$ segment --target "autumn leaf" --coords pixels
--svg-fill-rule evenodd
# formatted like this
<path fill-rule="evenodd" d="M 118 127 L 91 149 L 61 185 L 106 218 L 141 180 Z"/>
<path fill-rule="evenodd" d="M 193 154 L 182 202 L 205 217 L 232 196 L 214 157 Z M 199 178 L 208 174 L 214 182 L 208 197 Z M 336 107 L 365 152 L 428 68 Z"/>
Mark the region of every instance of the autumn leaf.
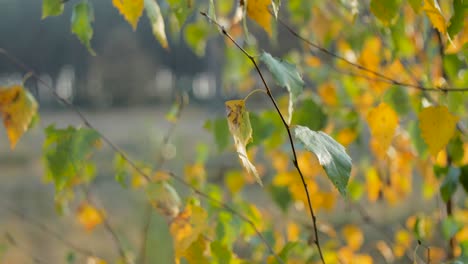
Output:
<path fill-rule="evenodd" d="M 456 124 L 460 118 L 451 114 L 446 106 L 431 106 L 423 109 L 418 115 L 421 132 L 422 137 L 428 146 L 430 152 L 434 157 L 438 154 L 440 150 L 445 147 L 453 136 L 456 128 Z"/>
<path fill-rule="evenodd" d="M 160 43 L 162 47 L 166 49 L 168 48 L 168 44 L 166 35 L 165 30 L 165 25 L 164 20 L 162 16 L 160 8 L 156 0 L 144 0 L 144 3 L 147 16 L 149 18 L 152 28 L 152 30 L 153 34 Z"/>
<path fill-rule="evenodd" d="M 247 1 L 247 15 L 261 26 L 270 36 L 272 35 L 271 20 L 271 15 L 269 11 L 268 7 L 272 2 L 272 0 L 251 0 Z"/>
<path fill-rule="evenodd" d="M 139 19 L 141 16 L 143 12 L 144 8 L 144 0 L 112 0 L 113 6 L 119 10 L 119 11 L 130 24 L 132 26 L 133 30 L 136 30 Z"/>
<path fill-rule="evenodd" d="M 355 251 L 359 250 L 362 245 L 364 241 L 364 237 L 363 233 L 359 227 L 355 225 L 346 225 L 342 230 L 343 235 L 348 246 Z"/>
<path fill-rule="evenodd" d="M 250 161 L 247 155 L 246 146 L 252 139 L 252 130 L 248 112 L 246 111 L 245 104 L 245 100 L 230 100 L 225 103 L 226 106 L 228 123 L 230 132 L 234 139 L 235 146 L 239 157 L 242 163 L 242 164 L 249 174 L 254 176 L 259 184 L 263 185 L 261 180 L 255 167 Z"/>
<path fill-rule="evenodd" d="M 399 3 L 397 0 L 372 0 L 370 3 L 370 9 L 373 14 L 386 25 L 390 24 L 394 18 L 398 13 Z"/>
<path fill-rule="evenodd" d="M 443 15 L 437 0 L 424 0 L 423 10 L 425 11 L 434 28 L 435 28 L 441 33 L 445 35 L 447 31 L 447 23 L 445 18 Z"/>
<path fill-rule="evenodd" d="M 103 222 L 103 213 L 101 212 L 96 208 L 95 207 L 88 203 L 84 203 L 79 206 L 79 207 L 77 211 L 77 219 L 82 226 L 88 231 L 92 231 L 95 227 Z"/>
<path fill-rule="evenodd" d="M 94 22 L 94 13 L 92 5 L 88 1 L 84 1 L 79 3 L 74 6 L 72 15 L 71 20 L 71 30 L 78 38 L 83 45 L 85 45 L 89 52 L 94 56 L 95 52 L 91 46 L 91 41 L 93 34 L 93 29 L 90 23 Z"/>
<path fill-rule="evenodd" d="M 377 107 L 373 108 L 367 115 L 367 121 L 372 135 L 378 143 L 378 147 L 383 153 L 387 150 L 390 145 L 395 134 L 396 129 L 398 125 L 398 116 L 396 112 L 388 104 L 384 103 L 380 103 Z"/>
<path fill-rule="evenodd" d="M 27 131 L 34 116 L 37 113 L 38 105 L 33 96 L 21 85 L 13 85 L 8 87 L 0 87 L 0 110 L 10 143 L 10 148 L 13 150 L 21 136 Z"/>

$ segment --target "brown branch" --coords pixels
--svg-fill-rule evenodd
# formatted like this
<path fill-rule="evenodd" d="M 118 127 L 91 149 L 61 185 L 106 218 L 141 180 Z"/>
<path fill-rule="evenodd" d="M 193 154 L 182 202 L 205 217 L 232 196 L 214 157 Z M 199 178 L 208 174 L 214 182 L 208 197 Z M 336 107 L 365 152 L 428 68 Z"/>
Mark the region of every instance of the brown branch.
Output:
<path fill-rule="evenodd" d="M 31 69 L 16 58 L 11 55 L 4 49 L 0 47 L 0 54 L 2 54 L 15 65 L 27 72 L 30 72 L 32 77 L 33 77 L 47 88 L 58 101 L 62 103 L 71 110 L 76 113 L 86 126 L 96 131 L 100 135 L 104 142 L 123 158 L 135 171 L 149 182 L 151 182 L 151 177 L 140 168 L 129 156 L 101 132 L 94 127 L 88 120 L 84 114 L 74 105 L 66 99 L 59 96 L 55 90 L 44 81 Z M 248 218 L 232 208 L 225 203 L 214 198 L 196 188 L 181 178 L 171 172 L 167 173 L 174 179 L 193 191 L 206 199 L 216 203 L 223 209 L 230 212 L 232 214 L 237 216 L 252 227 L 257 235 L 267 247 L 271 254 L 276 258 L 279 263 L 284 263 L 284 261 L 276 254 L 271 246 L 266 239 L 260 232 L 254 223 Z"/>
<path fill-rule="evenodd" d="M 260 77 L 265 88 L 266 92 L 278 114 L 287 132 L 293 156 L 293 163 L 300 176 L 307 198 L 308 206 L 311 217 L 315 237 L 314 242 L 316 244 L 322 263 L 325 263 L 324 257 L 321 248 L 318 235 L 318 231 L 316 222 L 316 218 L 311 202 L 310 196 L 305 179 L 297 161 L 297 155 L 290 127 L 288 123 L 281 112 L 277 103 L 273 96 L 269 87 L 259 67 L 253 56 L 248 53 L 245 49 L 241 47 L 225 29 L 224 27 L 210 17 L 204 12 L 200 12 L 200 14 L 206 17 L 209 21 L 217 26 L 221 30 L 222 34 L 226 36 L 251 62 L 254 66 L 257 72 Z"/>
<path fill-rule="evenodd" d="M 403 82 L 394 79 L 374 70 L 368 68 L 360 64 L 351 61 L 317 44 L 312 42 L 301 35 L 297 32 L 290 26 L 280 18 L 276 20 L 294 36 L 305 43 L 312 47 L 329 56 L 335 58 L 344 62 L 358 69 L 371 74 L 384 80 L 389 83 L 394 85 L 407 87 L 417 89 L 422 91 L 445 92 L 467 92 L 468 88 L 446 88 L 442 87 L 438 88 L 432 87 L 425 87 L 419 84 L 415 84 Z"/>

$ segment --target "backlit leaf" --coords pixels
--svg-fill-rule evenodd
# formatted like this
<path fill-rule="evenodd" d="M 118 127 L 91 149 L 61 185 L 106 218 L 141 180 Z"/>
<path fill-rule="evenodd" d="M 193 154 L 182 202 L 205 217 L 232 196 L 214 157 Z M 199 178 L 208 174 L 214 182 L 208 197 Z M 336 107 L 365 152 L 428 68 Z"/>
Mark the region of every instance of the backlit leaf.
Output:
<path fill-rule="evenodd" d="M 168 48 L 168 44 L 166 35 L 165 30 L 165 25 L 164 20 L 162 16 L 160 8 L 156 0 L 144 0 L 144 3 L 147 16 L 150 21 L 152 28 L 152 30 L 153 34 L 160 43 L 162 47 L 166 49 Z"/>
<path fill-rule="evenodd" d="M 207 40 L 210 33 L 211 28 L 209 24 L 205 23 L 200 19 L 198 22 L 187 25 L 184 31 L 184 38 L 190 48 L 194 51 L 196 55 L 200 56 L 204 56 L 206 47 Z"/>
<path fill-rule="evenodd" d="M 397 114 L 388 104 L 384 103 L 380 103 L 377 107 L 373 108 L 367 115 L 367 119 L 372 136 L 377 140 L 378 146 L 382 152 L 386 151 L 390 145 L 395 134 L 398 123 L 398 118 Z"/>
<path fill-rule="evenodd" d="M 191 11 L 192 5 L 192 0 L 184 0 L 186 1 L 178 0 L 167 0 L 167 2 L 170 6 L 171 10 L 175 15 L 176 16 L 179 28 L 183 25 Z"/>
<path fill-rule="evenodd" d="M 288 115 L 287 120 L 289 124 L 292 118 L 293 112 L 293 105 L 297 100 L 302 93 L 305 84 L 302 78 L 294 65 L 280 59 L 276 58 L 272 56 L 266 52 L 261 53 L 260 60 L 267 65 L 267 67 L 273 76 L 275 80 L 280 86 L 284 87 L 288 90 L 289 94 L 289 100 Z"/>
<path fill-rule="evenodd" d="M 71 20 L 71 30 L 78 38 L 83 45 L 85 45 L 89 52 L 94 56 L 95 52 L 91 46 L 91 40 L 93 36 L 93 29 L 90 23 L 94 22 L 94 13 L 92 5 L 88 1 L 84 1 L 75 5 L 73 9 Z"/>
<path fill-rule="evenodd" d="M 391 23 L 394 17 L 398 14 L 399 8 L 399 1 L 395 0 L 371 0 L 370 5 L 370 9 L 375 16 L 385 24 L 387 25 Z"/>
<path fill-rule="evenodd" d="M 79 128 L 69 127 L 65 129 L 56 129 L 53 124 L 45 129 L 46 138 L 44 142 L 44 153 L 46 172 L 46 177 L 54 181 L 58 193 L 66 187 L 70 187 L 77 183 L 89 181 L 94 173 L 92 165 L 88 161 L 88 159 L 100 142 L 100 135 L 94 130 L 87 128 Z"/>
<path fill-rule="evenodd" d="M 453 38 L 456 34 L 462 30 L 464 23 L 465 18 L 465 14 L 468 13 L 467 9 L 468 8 L 463 6 L 463 0 L 453 0 L 453 11 L 454 11 L 453 15 L 450 20 L 450 25 L 447 30 L 451 38 L 452 37 Z M 466 5 L 466 0 L 465 3 Z"/>
<path fill-rule="evenodd" d="M 313 131 L 306 127 L 296 126 L 293 130 L 295 138 L 304 144 L 305 148 L 316 155 L 320 164 L 326 172 L 328 177 L 343 196 L 346 195 L 346 188 L 350 176 L 352 164 L 351 159 L 346 152 L 345 148 L 328 135 L 320 131 L 318 132 Z"/>
<path fill-rule="evenodd" d="M 162 214 L 170 218 L 172 218 L 178 215 L 180 211 L 181 201 L 179 196 L 176 191 L 169 183 L 163 181 L 161 182 L 153 182 L 149 184 L 146 188 L 146 192 L 151 204 Z"/>
<path fill-rule="evenodd" d="M 103 213 L 101 212 L 96 208 L 90 204 L 88 203 L 84 203 L 79 206 L 77 213 L 77 219 L 82 226 L 88 231 L 92 231 L 95 227 L 103 222 Z"/>
<path fill-rule="evenodd" d="M 43 19 L 49 16 L 57 16 L 62 14 L 64 9 L 64 4 L 63 0 L 42 0 L 42 19 Z"/>
<path fill-rule="evenodd" d="M 443 15 L 437 0 L 424 0 L 423 10 L 425 11 L 434 28 L 435 28 L 441 33 L 445 35 L 447 31 L 447 25 L 445 17 Z"/>
<path fill-rule="evenodd" d="M 419 119 L 419 125 L 422 135 L 422 137 L 428 146 L 431 154 L 435 156 L 445 147 L 453 136 L 456 128 L 456 124 L 459 118 L 451 114 L 446 106 L 431 106 L 423 109 L 418 115 Z"/>
<path fill-rule="evenodd" d="M 226 107 L 228 123 L 230 132 L 234 139 L 234 141 L 238 155 L 244 167 L 249 174 L 255 176 L 255 178 L 260 185 L 262 185 L 262 182 L 254 165 L 250 161 L 247 155 L 246 146 L 252 139 L 252 130 L 249 117 L 249 113 L 246 111 L 245 104 L 245 100 L 232 100 L 225 103 Z"/>
<path fill-rule="evenodd" d="M 112 0 L 112 2 L 115 8 L 117 8 L 131 26 L 132 26 L 133 30 L 136 30 L 139 19 L 141 16 L 143 12 L 144 8 L 144 0 Z"/>
<path fill-rule="evenodd" d="M 10 143 L 10 148 L 14 149 L 19 139 L 28 129 L 34 116 L 37 113 L 38 105 L 33 96 L 21 85 L 13 85 L 8 87 L 0 87 L 0 110 Z"/>
<path fill-rule="evenodd" d="M 269 11 L 269 6 L 272 2 L 272 0 L 251 0 L 247 1 L 247 15 L 261 26 L 270 36 L 272 35 L 271 20 L 271 15 Z"/>

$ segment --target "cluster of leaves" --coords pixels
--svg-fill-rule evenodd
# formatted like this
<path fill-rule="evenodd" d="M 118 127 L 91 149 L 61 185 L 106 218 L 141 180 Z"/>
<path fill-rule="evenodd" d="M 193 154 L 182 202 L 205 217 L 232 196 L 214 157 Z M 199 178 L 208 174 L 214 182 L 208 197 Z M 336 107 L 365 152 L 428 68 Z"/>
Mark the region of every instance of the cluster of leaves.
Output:
<path fill-rule="evenodd" d="M 124 186 L 144 191 L 153 207 L 166 218 L 173 241 L 176 262 L 203 263 L 278 263 L 376 263 L 410 259 L 417 263 L 427 255 L 419 250 L 422 244 L 428 253 L 427 262 L 455 261 L 466 262 L 468 258 L 468 212 L 466 205 L 468 186 L 468 141 L 464 124 L 467 120 L 467 96 L 463 87 L 468 87 L 468 20 L 466 3 L 461 0 L 439 2 L 435 0 L 385 1 L 371 0 L 368 6 L 354 0 L 334 2 L 318 1 L 313 7 L 308 0 L 293 0 L 283 3 L 279 0 L 258 0 L 242 1 L 235 5 L 230 1 L 197 2 L 168 0 L 159 4 L 154 0 L 112 0 L 113 4 L 135 30 L 144 10 L 162 47 L 169 48 L 164 25 L 169 22 L 174 32 L 184 27 L 185 40 L 197 54 L 204 55 L 207 41 L 217 27 L 226 38 L 225 54 L 227 61 L 223 75 L 226 91 L 250 92 L 245 98 L 226 101 L 227 117 L 207 121 L 205 127 L 213 133 L 219 152 L 224 152 L 233 136 L 235 149 L 244 169 L 223 171 L 224 188 L 208 181 L 206 166 L 208 155 L 205 148 L 199 147 L 196 161 L 185 165 L 184 178 L 146 164 L 135 164 L 120 150 L 115 157 L 115 179 Z M 44 144 L 45 175 L 56 186 L 56 201 L 62 213 L 74 201 L 78 221 L 89 231 L 105 222 L 107 215 L 87 198 L 86 187 L 92 182 L 96 168 L 91 158 L 104 138 L 91 127 L 59 129 L 49 125 Z M 37 103 L 22 85 L 0 88 L 0 109 L 12 148 L 30 125 L 37 110 Z M 440 199 L 446 204 L 447 215 L 440 215 L 441 209 L 410 212 L 396 222 L 387 222 L 380 228 L 362 208 L 388 210 L 413 200 L 426 200 Z M 82 0 L 74 5 L 70 27 L 91 54 L 96 54 L 91 46 L 94 14 L 90 0 Z M 299 44 L 280 59 L 265 51 L 257 52 L 256 35 L 264 34 L 256 29 L 257 25 L 275 42 L 282 25 Z M 279 212 L 246 200 L 242 190 L 255 182 L 259 183 L 279 208 Z M 247 110 L 247 102 L 260 80 L 274 108 L 255 113 Z M 62 14 L 66 2 L 59 0 L 43 0 L 43 17 Z M 327 211 L 347 222 L 339 228 L 321 219 L 322 213 Z M 383 232 L 382 237 L 373 242 L 362 226 L 369 223 Z M 196 8 L 206 8 L 208 20 L 186 21 Z M 175 180 L 190 188 L 191 193 L 181 198 L 174 184 Z M 296 31 L 282 20 L 282 10 L 289 13 L 290 23 L 295 24 Z M 343 208 L 355 209 L 351 217 L 341 215 Z M 287 95 L 276 98 L 276 83 Z M 124 253 L 121 261 L 132 262 Z M 312 223 L 303 216 L 312 213 Z M 354 156 L 353 164 L 345 149 Z M 92 261 L 104 261 L 89 255 Z M 248 33 L 248 26 L 257 34 Z M 170 121 L 175 122 L 177 118 L 171 115 Z M 387 236 L 387 228 L 393 232 Z"/>

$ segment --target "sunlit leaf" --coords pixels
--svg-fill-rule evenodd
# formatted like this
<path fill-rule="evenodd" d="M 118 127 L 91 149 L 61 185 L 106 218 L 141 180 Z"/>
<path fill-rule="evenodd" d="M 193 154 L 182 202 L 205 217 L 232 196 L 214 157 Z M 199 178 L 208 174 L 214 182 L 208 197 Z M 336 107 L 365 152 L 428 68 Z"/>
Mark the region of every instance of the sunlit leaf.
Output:
<path fill-rule="evenodd" d="M 445 35 L 447 31 L 447 23 L 445 18 L 443 15 L 437 0 L 424 0 L 423 10 L 425 11 L 434 28 L 435 28 L 441 33 Z"/>
<path fill-rule="evenodd" d="M 10 148 L 14 149 L 18 141 L 21 137 L 28 129 L 33 119 L 33 116 L 37 114 L 38 105 L 34 97 L 21 85 L 14 85 L 7 87 L 0 87 L 0 110 L 10 143 Z"/>
<path fill-rule="evenodd" d="M 141 16 L 143 12 L 144 8 L 144 0 L 112 0 L 112 2 L 115 8 L 117 8 L 131 26 L 132 26 L 133 30 L 136 30 L 139 19 Z"/>
<path fill-rule="evenodd" d="M 367 116 L 367 119 L 372 136 L 377 140 L 378 146 L 382 152 L 386 151 L 392 142 L 394 136 L 398 125 L 398 115 L 389 105 L 385 103 L 381 103 L 370 111 Z"/>
<path fill-rule="evenodd" d="M 431 106 L 423 109 L 418 115 L 422 137 L 428 146 L 431 154 L 435 156 L 446 146 L 454 134 L 456 128 L 456 124 L 459 118 L 451 114 L 446 106 Z"/>
<path fill-rule="evenodd" d="M 94 22 L 94 11 L 91 3 L 87 1 L 82 1 L 74 6 L 71 19 L 71 30 L 78 38 L 83 45 L 85 45 L 89 52 L 94 56 L 95 52 L 91 46 L 91 40 L 93 36 L 93 29 L 91 24 Z"/>
<path fill-rule="evenodd" d="M 64 9 L 64 1 L 62 0 L 42 0 L 42 19 L 43 19 L 49 16 L 57 16 L 62 14 Z"/>
<path fill-rule="evenodd" d="M 228 123 L 230 132 L 234 139 L 234 141 L 238 155 L 244 167 L 249 174 L 254 176 L 258 183 L 262 186 L 262 182 L 260 178 L 256 168 L 250 161 L 247 155 L 246 146 L 252 139 L 252 130 L 248 112 L 245 107 L 245 100 L 232 100 L 225 103 L 226 106 Z"/>
<path fill-rule="evenodd" d="M 65 129 L 56 129 L 53 124 L 45 129 L 46 138 L 43 145 L 46 171 L 46 177 L 54 181 L 58 193 L 66 187 L 70 187 L 81 182 L 88 182 L 94 175 L 94 166 L 88 162 L 89 157 L 100 143 L 100 135 L 94 130 L 86 128 L 79 128 L 69 127 Z"/>
<path fill-rule="evenodd" d="M 99 210 L 92 205 L 88 203 L 84 203 L 79 206 L 79 207 L 77 211 L 77 218 L 80 224 L 88 231 L 92 231 L 95 227 L 103 222 L 103 213 L 99 211 Z"/>
<path fill-rule="evenodd" d="M 164 20 L 162 16 L 160 8 L 156 0 L 144 0 L 144 4 L 146 12 L 151 24 L 153 34 L 160 43 L 162 47 L 167 49 L 168 47 L 168 43 L 165 31 L 165 25 Z"/>
<path fill-rule="evenodd" d="M 271 20 L 271 15 L 269 11 L 269 6 L 272 2 L 272 0 L 249 0 L 251 1 L 247 1 L 247 15 L 261 26 L 270 36 L 272 35 Z"/>
<path fill-rule="evenodd" d="M 287 120 L 289 124 L 292 118 L 293 112 L 293 106 L 296 102 L 298 98 L 302 93 L 305 84 L 302 78 L 294 65 L 280 59 L 276 58 L 272 56 L 266 52 L 261 53 L 260 60 L 267 65 L 267 67 L 273 76 L 275 80 L 280 86 L 284 87 L 288 90 L 289 94 L 289 100 L 288 115 Z"/>
<path fill-rule="evenodd" d="M 326 172 L 328 177 L 343 196 L 346 194 L 346 189 L 352 166 L 351 159 L 346 152 L 345 148 L 325 133 L 312 131 L 306 127 L 296 126 L 293 130 L 295 138 L 304 144 L 305 148 L 316 155 L 320 163 Z"/>
<path fill-rule="evenodd" d="M 168 216 L 166 217 L 173 218 L 179 214 L 181 205 L 181 201 L 179 196 L 174 188 L 170 184 L 165 181 L 160 182 L 153 182 L 149 184 L 146 188 L 146 192 L 151 204 L 163 215 Z"/>
<path fill-rule="evenodd" d="M 385 24 L 390 24 L 395 16 L 398 14 L 399 8 L 399 1 L 395 0 L 371 0 L 370 5 L 370 9 L 374 15 L 378 18 Z"/>

